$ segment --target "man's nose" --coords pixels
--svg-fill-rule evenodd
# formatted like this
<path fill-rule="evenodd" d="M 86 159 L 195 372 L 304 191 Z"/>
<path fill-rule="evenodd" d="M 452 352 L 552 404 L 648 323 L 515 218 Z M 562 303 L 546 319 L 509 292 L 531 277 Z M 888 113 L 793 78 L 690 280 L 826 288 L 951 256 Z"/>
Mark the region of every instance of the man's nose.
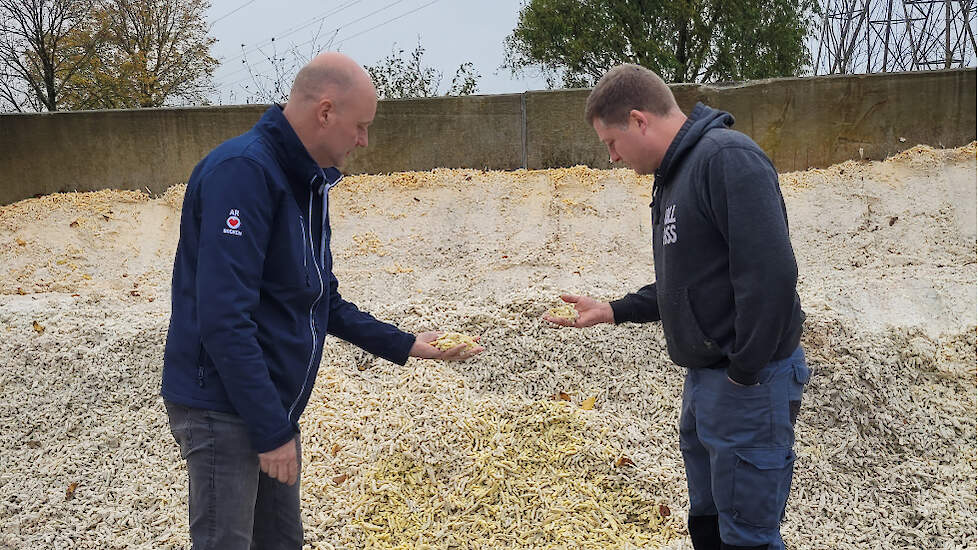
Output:
<path fill-rule="evenodd" d="M 368 143 L 368 134 L 365 130 L 358 140 L 357 145 L 361 147 L 367 147 Z"/>

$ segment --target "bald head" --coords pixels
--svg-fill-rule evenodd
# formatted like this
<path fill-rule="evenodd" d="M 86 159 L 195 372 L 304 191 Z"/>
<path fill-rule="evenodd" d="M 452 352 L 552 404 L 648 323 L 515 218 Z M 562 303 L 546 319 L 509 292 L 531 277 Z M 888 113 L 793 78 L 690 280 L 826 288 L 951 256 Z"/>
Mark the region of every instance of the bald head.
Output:
<path fill-rule="evenodd" d="M 314 58 L 298 72 L 290 93 L 289 103 L 296 102 L 300 103 L 317 102 L 326 95 L 338 101 L 348 93 L 375 93 L 374 87 L 367 72 L 352 59 L 347 56 L 337 52 L 327 52 L 319 55 Z"/>
<path fill-rule="evenodd" d="M 340 168 L 355 147 L 366 147 L 368 142 L 368 128 L 375 117 L 377 105 L 376 91 L 368 73 L 351 58 L 336 52 L 327 52 L 317 56 L 299 71 L 294 81 L 289 100 L 284 109 L 283 114 L 310 155 L 323 167 L 334 166 Z"/>

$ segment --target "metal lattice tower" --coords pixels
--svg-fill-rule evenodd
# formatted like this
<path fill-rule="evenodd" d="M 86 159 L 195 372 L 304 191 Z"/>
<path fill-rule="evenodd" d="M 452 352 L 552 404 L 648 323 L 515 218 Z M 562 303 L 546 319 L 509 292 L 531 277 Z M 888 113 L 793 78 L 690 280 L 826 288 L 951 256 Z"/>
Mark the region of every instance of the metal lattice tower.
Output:
<path fill-rule="evenodd" d="M 927 70 L 974 66 L 976 59 L 976 0 L 822 0 L 823 13 L 813 65 L 815 74 L 845 74 Z"/>

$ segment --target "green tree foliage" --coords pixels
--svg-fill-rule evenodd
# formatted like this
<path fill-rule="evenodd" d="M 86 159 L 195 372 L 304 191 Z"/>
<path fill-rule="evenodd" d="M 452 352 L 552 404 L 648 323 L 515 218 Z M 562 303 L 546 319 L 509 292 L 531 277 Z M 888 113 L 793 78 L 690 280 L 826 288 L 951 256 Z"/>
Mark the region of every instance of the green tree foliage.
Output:
<path fill-rule="evenodd" d="M 443 74 L 430 67 L 425 67 L 422 62 L 424 51 L 419 39 L 417 47 L 409 53 L 402 49 L 397 50 L 375 65 L 365 67 L 373 81 L 380 99 L 393 99 L 438 96 Z M 477 82 L 480 76 L 475 70 L 472 63 L 468 62 L 459 66 L 451 83 L 444 95 L 471 95 L 477 91 Z"/>
<path fill-rule="evenodd" d="M 97 43 L 94 57 L 84 70 L 76 72 L 71 79 L 66 103 L 77 109 L 158 107 L 170 104 L 205 104 L 212 75 L 219 62 L 210 55 L 210 48 L 216 40 L 209 36 L 205 16 L 210 3 L 204 0 L 101 0 L 92 14 L 88 25 L 80 29 L 79 42 L 85 42 L 93 36 L 103 37 Z"/>
<path fill-rule="evenodd" d="M 217 62 L 208 52 L 215 39 L 209 36 L 205 18 L 209 3 L 201 0 L 0 0 L 0 108 L 13 111 L 156 107 L 175 103 L 188 104 L 204 103 Z"/>
<path fill-rule="evenodd" d="M 54 111 L 64 108 L 64 95 L 70 79 L 91 62 L 98 36 L 92 33 L 83 41 L 73 40 L 70 36 L 79 36 L 94 5 L 92 0 L 0 0 L 0 109 L 8 111 Z"/>
<path fill-rule="evenodd" d="M 506 40 L 506 59 L 504 66 L 516 73 L 539 68 L 550 86 L 590 87 L 611 67 L 627 62 L 643 65 L 658 73 L 668 82 L 716 82 L 798 75 L 805 70 L 810 58 L 804 39 L 817 18 L 811 17 L 819 10 L 816 0 L 578 0 L 528 0 L 521 10 L 517 26 Z"/>

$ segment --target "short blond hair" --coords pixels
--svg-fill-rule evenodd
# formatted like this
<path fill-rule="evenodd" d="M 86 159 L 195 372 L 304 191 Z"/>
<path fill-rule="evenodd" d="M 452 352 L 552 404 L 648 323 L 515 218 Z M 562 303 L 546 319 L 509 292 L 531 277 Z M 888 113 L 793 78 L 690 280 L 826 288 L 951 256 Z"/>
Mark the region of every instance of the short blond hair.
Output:
<path fill-rule="evenodd" d="M 629 114 L 632 110 L 644 111 L 660 116 L 665 116 L 674 110 L 679 109 L 671 90 L 657 74 L 647 68 L 633 64 L 622 64 L 611 69 L 600 79 L 588 97 L 585 110 L 585 118 L 590 125 L 597 119 L 606 125 L 621 125 L 627 122 Z"/>

